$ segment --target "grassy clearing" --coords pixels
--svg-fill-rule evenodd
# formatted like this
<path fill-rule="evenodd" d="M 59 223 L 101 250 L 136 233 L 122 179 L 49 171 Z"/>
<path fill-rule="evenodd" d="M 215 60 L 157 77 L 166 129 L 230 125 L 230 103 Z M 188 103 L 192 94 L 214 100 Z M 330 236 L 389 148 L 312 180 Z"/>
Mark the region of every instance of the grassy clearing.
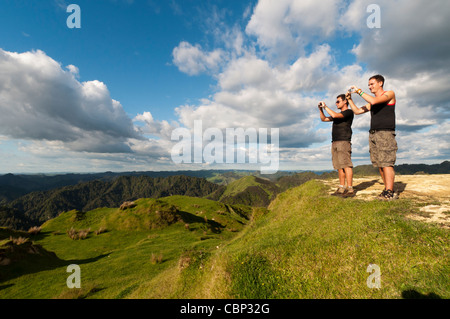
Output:
<path fill-rule="evenodd" d="M 198 271 L 196 276 L 190 275 L 191 282 L 198 282 L 197 291 L 199 297 L 243 298 L 397 298 L 416 296 L 450 298 L 448 242 L 448 230 L 407 219 L 403 216 L 416 209 L 412 202 L 401 200 L 387 203 L 375 201 L 365 201 L 334 198 L 327 195 L 321 182 L 312 181 L 279 195 L 270 207 L 271 213 L 256 221 L 211 258 L 206 271 Z M 381 273 L 381 289 L 368 288 L 367 283 L 370 274 L 367 269 L 370 264 L 379 265 Z"/>
<path fill-rule="evenodd" d="M 324 185 L 318 181 L 311 181 L 278 195 L 267 210 L 253 210 L 247 207 L 232 206 L 204 199 L 181 196 L 171 196 L 157 200 L 145 199 L 137 201 L 135 207 L 124 211 L 103 208 L 82 214 L 75 211 L 65 213 L 43 225 L 41 232 L 31 240 L 56 253 L 59 261 L 41 260 L 45 267 L 36 268 L 28 262 L 21 273 L 0 282 L 0 298 L 277 298 L 355 298 L 450 297 L 449 260 L 449 230 L 405 218 L 407 214 L 418 211 L 416 204 L 407 200 L 384 202 L 337 198 L 328 196 Z M 179 219 L 162 227 L 150 227 L 154 210 L 173 206 Z M 66 288 L 66 266 L 72 262 L 81 266 L 82 288 L 76 291 Z M 381 272 L 381 289 L 368 288 L 367 283 L 368 275 L 367 269 L 370 264 L 378 265 Z M 72 227 L 76 229 L 92 229 L 85 239 L 73 240 L 65 232 Z M 104 231 L 96 235 L 95 231 L 102 227 Z M 132 215 L 133 222 L 126 220 Z"/>

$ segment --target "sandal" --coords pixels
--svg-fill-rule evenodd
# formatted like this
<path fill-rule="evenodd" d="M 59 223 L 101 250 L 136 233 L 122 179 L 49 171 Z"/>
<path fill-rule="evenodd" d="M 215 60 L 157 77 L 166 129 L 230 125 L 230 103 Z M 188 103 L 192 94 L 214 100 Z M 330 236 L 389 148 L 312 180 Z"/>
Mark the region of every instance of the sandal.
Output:
<path fill-rule="evenodd" d="M 386 193 L 386 189 L 384 189 L 377 197 L 377 199 L 381 199 L 379 200 L 383 199 Z"/>
<path fill-rule="evenodd" d="M 351 197 L 355 197 L 356 193 L 353 188 L 348 188 L 344 195 L 342 196 L 345 198 Z"/>
<path fill-rule="evenodd" d="M 381 200 L 388 201 L 392 200 L 397 199 L 397 198 L 392 190 L 388 189 L 390 190 L 385 190 L 380 194 L 378 198 Z"/>
<path fill-rule="evenodd" d="M 343 187 L 338 187 L 338 188 L 335 192 L 330 195 L 334 196 L 342 196 L 347 192 L 347 188 Z"/>

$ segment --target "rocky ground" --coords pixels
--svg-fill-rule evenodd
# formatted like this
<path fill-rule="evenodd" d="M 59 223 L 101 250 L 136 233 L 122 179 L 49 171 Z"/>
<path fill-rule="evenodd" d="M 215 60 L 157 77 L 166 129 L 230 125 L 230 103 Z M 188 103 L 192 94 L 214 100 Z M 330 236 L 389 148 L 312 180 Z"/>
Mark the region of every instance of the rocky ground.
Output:
<path fill-rule="evenodd" d="M 399 199 L 410 199 L 418 203 L 420 207 L 420 214 L 414 213 L 407 216 L 407 217 L 425 222 L 429 222 L 436 223 L 445 228 L 450 230 L 450 174 L 438 174 L 436 175 L 396 175 L 395 182 L 395 192 L 399 194 Z M 364 177 L 355 177 L 353 181 L 353 185 L 356 192 L 355 198 L 366 200 L 375 200 L 384 188 L 382 181 L 380 176 L 366 176 Z M 331 180 L 326 180 L 323 182 L 331 187 L 330 193 L 334 192 L 337 188 L 339 184 L 338 178 Z"/>

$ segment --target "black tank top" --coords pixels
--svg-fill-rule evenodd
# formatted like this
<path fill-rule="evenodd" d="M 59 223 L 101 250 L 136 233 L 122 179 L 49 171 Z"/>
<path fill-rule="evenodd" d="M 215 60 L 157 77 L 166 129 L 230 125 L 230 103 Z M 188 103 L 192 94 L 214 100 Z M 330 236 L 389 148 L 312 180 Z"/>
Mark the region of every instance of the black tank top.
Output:
<path fill-rule="evenodd" d="M 337 118 L 333 119 L 332 134 L 332 142 L 339 141 L 351 141 L 352 135 L 352 130 L 351 128 L 354 117 L 354 113 L 351 109 L 347 109 L 347 110 L 340 112 L 342 113 L 344 117 L 342 118 Z"/>
<path fill-rule="evenodd" d="M 370 130 L 395 130 L 396 123 L 395 114 L 395 103 L 389 105 L 388 102 L 377 104 L 371 106 L 371 125 Z"/>

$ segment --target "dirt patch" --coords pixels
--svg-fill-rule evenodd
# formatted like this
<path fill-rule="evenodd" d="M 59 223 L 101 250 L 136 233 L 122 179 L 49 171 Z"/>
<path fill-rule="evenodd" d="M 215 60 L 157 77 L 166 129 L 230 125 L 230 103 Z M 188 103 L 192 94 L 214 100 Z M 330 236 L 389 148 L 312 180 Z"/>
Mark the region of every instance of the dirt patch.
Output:
<path fill-rule="evenodd" d="M 394 191 L 398 194 L 400 199 L 410 199 L 422 206 L 420 209 L 421 214 L 411 214 L 406 217 L 421 221 L 437 223 L 445 228 L 450 229 L 450 174 L 437 174 L 435 175 L 396 175 L 394 187 Z M 353 180 L 353 185 L 356 192 L 355 198 L 366 200 L 373 200 L 384 190 L 384 185 L 380 176 L 366 176 L 364 177 L 355 177 Z M 339 184 L 339 179 L 323 180 L 326 185 L 331 186 L 330 194 L 336 190 Z"/>
<path fill-rule="evenodd" d="M 450 205 L 429 205 L 421 208 L 420 211 L 424 213 L 424 215 L 411 214 L 406 217 L 420 221 L 436 223 L 440 224 L 444 228 L 450 229 Z"/>

